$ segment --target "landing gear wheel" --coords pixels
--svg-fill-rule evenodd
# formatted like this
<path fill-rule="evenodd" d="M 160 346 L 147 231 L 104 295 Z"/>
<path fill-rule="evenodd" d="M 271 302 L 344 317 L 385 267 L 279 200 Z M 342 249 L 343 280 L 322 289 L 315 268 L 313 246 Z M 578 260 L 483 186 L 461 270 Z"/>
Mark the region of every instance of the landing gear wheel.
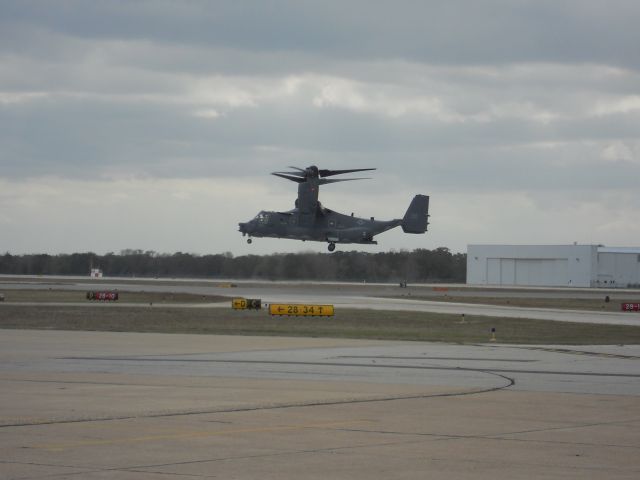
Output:
<path fill-rule="evenodd" d="M 330 244 L 329 242 L 328 249 L 331 253 L 332 252 L 334 251 L 336 247 L 335 243 L 331 242 Z"/>
<path fill-rule="evenodd" d="M 250 237 L 248 240 L 247 238 L 247 243 L 250 244 L 252 243 L 252 239 Z"/>

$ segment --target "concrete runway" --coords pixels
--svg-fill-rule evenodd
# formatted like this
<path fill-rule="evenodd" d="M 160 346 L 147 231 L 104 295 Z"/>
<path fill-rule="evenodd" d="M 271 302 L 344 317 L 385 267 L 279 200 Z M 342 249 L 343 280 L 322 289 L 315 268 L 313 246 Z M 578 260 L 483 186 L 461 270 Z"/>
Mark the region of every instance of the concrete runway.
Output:
<path fill-rule="evenodd" d="M 399 479 L 640 478 L 640 346 L 584 347 L 483 345 L 466 346 L 422 343 L 264 337 L 240 337 L 119 333 L 2 330 L 0 334 L 0 479 L 171 479 L 194 478 Z"/>
<path fill-rule="evenodd" d="M 0 479 L 172 479 L 195 478 L 397 479 L 640 478 L 640 346 L 565 347 L 557 346 L 462 345 L 322 339 L 89 332 L 0 330 Z M 393 294 L 400 290 L 389 285 L 240 283 L 232 290 L 204 282 L 150 281 L 116 282 L 39 278 L 26 283 L 2 278 L 1 289 L 9 293 L 12 288 L 63 288 L 82 291 L 98 288 L 197 293 L 261 298 L 265 301 L 332 303 L 339 308 L 409 309 L 538 318 L 638 324 L 637 315 L 525 309 L 368 297 L 372 294 Z M 565 291 L 497 292 L 504 295 L 566 295 Z M 569 291 L 568 295 L 602 295 L 602 291 Z M 126 304 L 102 306 L 119 308 L 126 315 Z"/>

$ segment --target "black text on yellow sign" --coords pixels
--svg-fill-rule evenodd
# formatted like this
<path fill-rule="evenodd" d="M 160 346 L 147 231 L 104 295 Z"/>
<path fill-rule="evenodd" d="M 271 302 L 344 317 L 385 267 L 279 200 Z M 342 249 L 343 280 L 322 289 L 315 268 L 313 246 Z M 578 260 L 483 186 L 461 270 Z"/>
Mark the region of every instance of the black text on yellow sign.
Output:
<path fill-rule="evenodd" d="M 250 299 L 237 297 L 232 299 L 232 308 L 236 310 L 253 309 L 261 309 L 261 299 Z"/>
<path fill-rule="evenodd" d="M 318 305 L 296 304 L 269 304 L 269 312 L 271 315 L 294 316 L 334 316 L 334 305 Z"/>

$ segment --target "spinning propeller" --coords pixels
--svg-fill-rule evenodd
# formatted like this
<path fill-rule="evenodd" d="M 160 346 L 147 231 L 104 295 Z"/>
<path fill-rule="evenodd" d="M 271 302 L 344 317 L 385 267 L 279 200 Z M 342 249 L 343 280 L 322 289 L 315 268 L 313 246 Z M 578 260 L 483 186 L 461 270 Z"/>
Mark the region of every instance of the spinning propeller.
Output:
<path fill-rule="evenodd" d="M 365 177 L 342 179 L 326 179 L 326 177 L 356 172 L 376 170 L 375 168 L 355 169 L 337 170 L 319 169 L 315 166 L 311 166 L 305 169 L 302 169 L 298 167 L 292 166 L 288 167 L 297 171 L 291 172 L 273 172 L 272 175 L 287 179 L 299 183 L 303 183 L 308 181 L 311 179 L 318 179 L 318 183 L 319 185 L 338 182 L 365 179 L 369 177 Z"/>

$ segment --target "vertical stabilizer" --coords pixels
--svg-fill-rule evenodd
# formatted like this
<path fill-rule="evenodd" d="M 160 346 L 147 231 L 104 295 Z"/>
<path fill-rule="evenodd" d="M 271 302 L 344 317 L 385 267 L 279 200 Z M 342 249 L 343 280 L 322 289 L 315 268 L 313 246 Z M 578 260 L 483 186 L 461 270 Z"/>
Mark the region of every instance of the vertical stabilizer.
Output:
<path fill-rule="evenodd" d="M 423 195 L 416 195 L 413 199 L 403 218 L 401 226 L 405 233 L 413 233 L 418 234 L 425 233 L 427 230 L 429 213 L 428 214 L 429 204 L 429 196 Z"/>

